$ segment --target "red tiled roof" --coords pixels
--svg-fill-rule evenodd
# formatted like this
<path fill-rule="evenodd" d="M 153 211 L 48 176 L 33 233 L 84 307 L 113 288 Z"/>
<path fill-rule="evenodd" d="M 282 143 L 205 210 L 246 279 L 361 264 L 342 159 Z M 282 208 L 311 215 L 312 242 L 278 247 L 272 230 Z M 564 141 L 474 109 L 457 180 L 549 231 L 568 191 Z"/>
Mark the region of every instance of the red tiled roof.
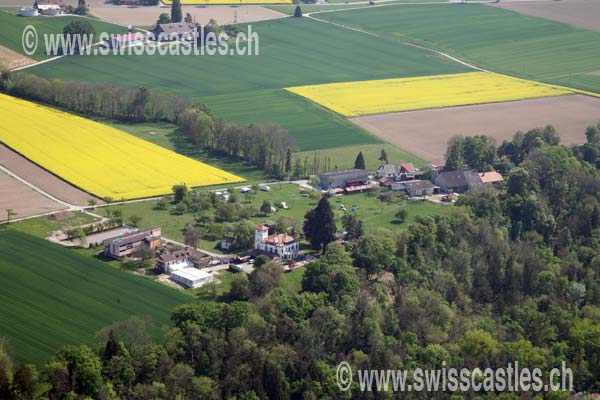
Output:
<path fill-rule="evenodd" d="M 413 164 L 411 163 L 401 163 L 402 168 L 408 172 L 409 173 L 415 172 L 416 170 Z"/>
<path fill-rule="evenodd" d="M 286 234 L 274 234 L 269 236 L 262 242 L 269 244 L 274 245 L 278 247 L 282 247 L 285 245 L 295 242 L 296 240 L 295 238 Z"/>
<path fill-rule="evenodd" d="M 265 231 L 263 230 L 268 230 L 269 228 L 263 225 L 258 225 L 256 228 L 256 230 Z"/>
<path fill-rule="evenodd" d="M 504 181 L 502 175 L 495 171 L 491 171 L 489 172 L 478 173 L 483 183 L 492 183 Z"/>

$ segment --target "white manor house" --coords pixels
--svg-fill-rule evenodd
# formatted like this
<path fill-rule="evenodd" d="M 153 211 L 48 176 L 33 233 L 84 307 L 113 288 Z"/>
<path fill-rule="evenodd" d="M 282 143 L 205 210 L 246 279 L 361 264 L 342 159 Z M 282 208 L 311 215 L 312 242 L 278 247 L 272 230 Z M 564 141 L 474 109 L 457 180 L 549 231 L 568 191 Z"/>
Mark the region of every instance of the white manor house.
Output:
<path fill-rule="evenodd" d="M 296 258 L 300 249 L 300 245 L 298 240 L 292 236 L 285 234 L 275 234 L 269 235 L 269 228 L 263 225 L 256 226 L 255 235 L 255 249 L 269 253 L 277 256 L 281 259 L 290 260 Z"/>

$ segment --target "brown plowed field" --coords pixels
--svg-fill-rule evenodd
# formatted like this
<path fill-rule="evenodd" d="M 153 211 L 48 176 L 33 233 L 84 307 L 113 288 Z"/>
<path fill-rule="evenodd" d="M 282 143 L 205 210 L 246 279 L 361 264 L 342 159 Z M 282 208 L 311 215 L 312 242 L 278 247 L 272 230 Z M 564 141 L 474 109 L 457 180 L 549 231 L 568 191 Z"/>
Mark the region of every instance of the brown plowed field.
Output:
<path fill-rule="evenodd" d="M 77 205 L 87 205 L 88 200 L 93 198 L 100 204 L 100 200 L 89 194 L 73 186 L 47 171 L 0 143 L 0 164 L 18 176 L 44 191 L 57 198 L 70 204 Z"/>
<path fill-rule="evenodd" d="M 237 19 L 237 23 L 246 23 L 273 19 L 287 17 L 287 15 L 264 7 L 254 5 L 238 6 L 217 5 L 204 7 L 196 6 L 182 6 L 182 11 L 183 15 L 190 13 L 196 22 L 205 25 L 212 19 L 216 20 L 220 25 L 233 24 Z M 152 7 L 141 7 L 129 8 L 125 6 L 116 6 L 101 4 L 90 6 L 90 11 L 93 15 L 106 21 L 122 25 L 143 26 L 151 26 L 155 24 L 158 18 L 161 13 L 170 13 L 170 8 Z"/>
<path fill-rule="evenodd" d="M 5 221 L 7 216 L 6 210 L 11 209 L 18 214 L 11 219 L 26 217 L 65 209 L 66 207 L 53 201 L 32 189 L 26 185 L 15 179 L 2 171 L 0 171 L 0 221 Z"/>
<path fill-rule="evenodd" d="M 596 0 L 563 0 L 559 1 L 537 1 L 509 2 L 489 3 L 489 5 L 517 12 L 528 15 L 550 19 L 565 23 L 582 28 L 594 30 L 600 30 L 600 1 Z"/>
<path fill-rule="evenodd" d="M 570 95 L 555 97 L 509 102 L 383 114 L 352 118 L 351 121 L 383 139 L 432 163 L 440 165 L 444 163 L 447 142 L 452 136 L 460 134 L 465 136 L 483 134 L 494 137 L 499 145 L 504 139 L 510 139 L 516 131 L 523 131 L 550 124 L 554 126 L 559 134 L 563 144 L 580 144 L 585 142 L 585 129 L 600 120 L 600 99 L 582 95 Z"/>

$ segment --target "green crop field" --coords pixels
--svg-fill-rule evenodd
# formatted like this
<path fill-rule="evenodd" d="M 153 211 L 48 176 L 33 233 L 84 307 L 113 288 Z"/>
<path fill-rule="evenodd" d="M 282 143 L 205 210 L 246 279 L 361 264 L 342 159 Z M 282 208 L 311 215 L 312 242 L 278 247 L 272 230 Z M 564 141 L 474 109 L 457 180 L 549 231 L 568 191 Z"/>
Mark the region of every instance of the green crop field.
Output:
<path fill-rule="evenodd" d="M 191 297 L 145 278 L 132 275 L 107 266 L 95 259 L 15 230 L 4 228 L 0 233 L 0 246 L 4 254 L 0 261 L 0 273 L 2 277 L 2 285 L 0 289 L 0 336 L 7 336 L 20 360 L 41 364 L 62 346 L 68 344 L 93 343 L 95 333 L 103 327 L 135 315 L 149 315 L 156 325 L 155 337 L 159 334 L 159 326 L 168 323 L 171 309 L 179 304 L 190 301 Z"/>
<path fill-rule="evenodd" d="M 43 38 L 43 34 L 51 34 L 62 33 L 64 26 L 72 21 L 77 20 L 89 21 L 94 27 L 97 33 L 106 32 L 110 34 L 123 33 L 127 32 L 127 28 L 102 21 L 89 18 L 84 18 L 73 16 L 66 16 L 48 17 L 44 16 L 32 17 L 21 17 L 17 16 L 12 13 L 0 10 L 0 42 L 1 45 L 19 53 L 24 54 L 22 43 L 22 38 L 23 32 L 26 26 L 31 25 L 36 29 L 39 41 L 36 52 L 30 57 L 36 60 L 42 60 L 49 57 L 44 53 Z"/>
<path fill-rule="evenodd" d="M 103 81 L 127 85 L 143 86 L 194 98 L 207 104 L 221 117 L 244 123 L 276 123 L 289 130 L 303 150 L 337 147 L 341 144 L 379 143 L 377 138 L 335 114 L 298 96 L 285 92 L 284 87 L 297 85 L 459 72 L 464 72 L 466 68 L 427 52 L 400 44 L 393 40 L 380 39 L 304 18 L 300 19 L 288 18 L 252 24 L 253 30 L 259 33 L 259 56 L 142 56 L 69 57 L 29 69 L 34 73 L 50 78 Z"/>
<path fill-rule="evenodd" d="M 600 70 L 600 33 L 581 29 L 562 23 L 479 4 L 446 4 L 442 5 L 406 5 L 379 7 L 370 9 L 317 14 L 317 18 L 359 28 L 393 38 L 416 43 L 447 52 L 464 60 L 490 70 L 531 79 L 571 86 L 585 90 L 600 92 L 600 76 L 588 73 Z"/>

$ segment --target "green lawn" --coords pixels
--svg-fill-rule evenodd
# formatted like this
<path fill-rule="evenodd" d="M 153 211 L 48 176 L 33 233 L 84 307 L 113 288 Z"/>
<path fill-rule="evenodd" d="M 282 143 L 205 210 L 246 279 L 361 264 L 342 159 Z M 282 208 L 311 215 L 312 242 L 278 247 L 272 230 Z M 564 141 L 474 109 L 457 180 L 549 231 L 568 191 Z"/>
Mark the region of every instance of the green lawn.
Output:
<path fill-rule="evenodd" d="M 316 152 L 321 158 L 329 157 L 333 169 L 336 165 L 338 169 L 353 168 L 355 159 L 359 152 L 363 152 L 366 168 L 371 171 L 375 171 L 382 164 L 379 160 L 382 148 L 385 149 L 390 163 L 411 162 L 418 167 L 422 167 L 428 165 L 429 163 L 413 155 L 390 144 L 384 143 L 379 144 L 372 144 L 348 146 L 339 147 L 334 149 L 327 149 L 315 151 L 308 151 L 297 153 L 302 157 L 314 158 Z"/>
<path fill-rule="evenodd" d="M 127 32 L 127 28 L 102 21 L 92 19 L 73 16 L 66 16 L 48 17 L 44 16 L 32 17 L 21 17 L 14 14 L 12 10 L 6 11 L 0 10 L 0 37 L 0 45 L 4 46 L 19 53 L 24 54 L 22 43 L 22 38 L 23 32 L 26 26 L 31 25 L 36 29 L 38 36 L 38 46 L 36 52 L 30 57 L 36 60 L 42 60 L 48 58 L 44 51 L 44 43 L 43 34 L 51 34 L 62 33 L 64 26 L 70 22 L 76 20 L 82 20 L 89 21 L 94 27 L 97 33 L 106 32 L 110 34 L 123 33 Z"/>
<path fill-rule="evenodd" d="M 449 215 L 453 206 L 436 204 L 419 200 L 383 202 L 377 199 L 375 195 L 365 194 L 357 194 L 346 196 L 339 196 L 329 199 L 335 213 L 338 227 L 342 228 L 341 220 L 344 213 L 341 209 L 341 205 L 345 205 L 349 209 L 355 205 L 357 209 L 356 214 L 358 218 L 364 220 L 366 230 L 381 228 L 393 230 L 403 230 L 419 216 Z M 275 220 L 280 216 L 288 217 L 299 221 L 303 221 L 304 216 L 309 209 L 316 207 L 318 201 L 302 196 L 298 185 L 285 183 L 271 185 L 271 192 L 260 191 L 253 194 L 239 195 L 239 201 L 251 203 L 259 209 L 265 199 L 274 204 L 284 200 L 290 209 L 279 209 L 275 214 L 267 216 L 259 215 L 252 217 L 252 221 L 257 224 Z M 165 237 L 179 241 L 184 241 L 183 231 L 186 225 L 194 222 L 194 216 L 191 212 L 176 216 L 170 210 L 156 210 L 154 201 L 141 202 L 110 206 L 121 210 L 125 221 L 132 215 L 142 216 L 141 227 L 160 226 Z M 402 207 L 406 208 L 408 212 L 407 220 L 399 225 L 393 216 Z M 219 251 L 216 247 L 220 240 L 210 241 L 202 240 L 199 247 L 213 251 Z M 99 209 L 98 213 L 102 214 L 106 212 Z"/>
<path fill-rule="evenodd" d="M 372 8 L 367 10 L 343 11 L 314 15 L 319 18 L 363 29 L 394 38 L 417 43 L 449 53 L 486 69 L 531 79 L 572 86 L 581 89 L 600 92 L 600 77 L 586 74 L 600 69 L 600 32 L 589 31 L 558 22 L 479 4 L 448 4 L 444 5 L 408 5 Z"/>
<path fill-rule="evenodd" d="M 143 86 L 194 98 L 207 104 L 218 115 L 226 119 L 246 123 L 276 123 L 289 130 L 303 151 L 357 144 L 371 144 L 380 142 L 377 138 L 338 115 L 298 96 L 285 92 L 282 88 L 297 85 L 459 72 L 465 72 L 465 67 L 441 58 L 431 53 L 400 44 L 393 40 L 381 39 L 303 18 L 299 19 L 288 18 L 252 24 L 253 30 L 259 34 L 259 56 L 145 56 L 69 57 L 35 67 L 28 71 L 51 78 L 104 81 L 126 85 Z"/>
<path fill-rule="evenodd" d="M 4 226 L 0 231 L 0 246 L 4 254 L 0 261 L 0 272 L 2 279 L 0 290 L 0 335 L 7 336 L 16 352 L 18 360 L 41 364 L 64 345 L 69 344 L 93 343 L 95 333 L 103 327 L 117 321 L 126 319 L 133 315 L 150 315 L 156 325 L 154 336 L 159 337 L 161 325 L 168 323 L 171 309 L 177 305 L 192 300 L 190 296 L 164 286 L 151 280 L 122 272 L 107 266 L 98 260 Z"/>

